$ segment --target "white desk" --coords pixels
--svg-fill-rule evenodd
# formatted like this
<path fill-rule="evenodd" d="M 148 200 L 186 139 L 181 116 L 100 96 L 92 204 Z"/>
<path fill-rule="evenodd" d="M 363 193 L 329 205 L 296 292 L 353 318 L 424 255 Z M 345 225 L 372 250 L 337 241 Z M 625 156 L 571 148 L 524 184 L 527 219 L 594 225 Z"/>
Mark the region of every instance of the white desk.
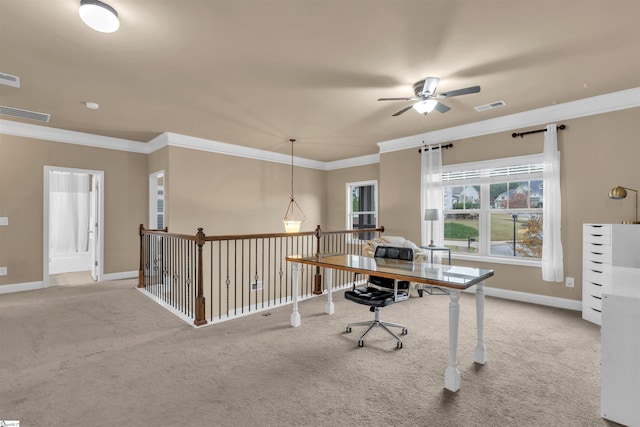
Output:
<path fill-rule="evenodd" d="M 460 387 L 460 374 L 457 368 L 457 347 L 459 323 L 459 305 L 460 291 L 476 285 L 476 305 L 477 341 L 474 351 L 474 361 L 479 364 L 486 364 L 486 350 L 483 340 L 484 302 L 484 280 L 494 275 L 495 271 L 456 266 L 398 260 L 378 259 L 354 255 L 342 254 L 305 257 L 299 255 L 286 257 L 286 260 L 292 263 L 293 312 L 291 316 L 291 326 L 297 327 L 301 325 L 300 315 L 298 311 L 298 264 L 306 264 L 324 268 L 327 273 L 325 276 L 328 299 L 324 313 L 333 314 L 335 309 L 332 299 L 333 270 L 340 270 L 410 281 L 441 287 L 448 288 L 450 301 L 449 308 L 449 364 L 445 371 L 445 388 L 455 393 Z"/>

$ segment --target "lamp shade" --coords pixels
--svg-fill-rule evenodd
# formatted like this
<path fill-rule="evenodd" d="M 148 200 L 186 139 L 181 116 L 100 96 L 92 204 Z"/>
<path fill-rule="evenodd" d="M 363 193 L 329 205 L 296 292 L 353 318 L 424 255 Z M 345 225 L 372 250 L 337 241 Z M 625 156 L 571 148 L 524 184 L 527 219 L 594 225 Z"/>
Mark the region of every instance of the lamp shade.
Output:
<path fill-rule="evenodd" d="M 424 218 L 425 221 L 428 221 L 439 220 L 439 210 L 437 209 L 425 209 Z"/>
<path fill-rule="evenodd" d="M 415 103 L 412 107 L 417 111 L 422 114 L 426 114 L 430 112 L 434 109 L 438 102 L 437 100 L 433 99 L 428 99 L 423 101 Z"/>
<path fill-rule="evenodd" d="M 611 189 L 609 193 L 609 197 L 613 199 L 623 199 L 627 197 L 627 192 L 625 188 L 620 186 L 614 187 L 616 188 Z"/>
<path fill-rule="evenodd" d="M 79 14 L 83 22 L 94 30 L 105 33 L 111 33 L 117 31 L 120 24 L 116 10 L 110 6 L 98 0 L 81 0 L 81 4 L 79 10 Z"/>
<path fill-rule="evenodd" d="M 297 220 L 284 220 L 283 222 L 284 224 L 286 233 L 298 233 L 300 229 L 301 223 L 303 221 Z"/>

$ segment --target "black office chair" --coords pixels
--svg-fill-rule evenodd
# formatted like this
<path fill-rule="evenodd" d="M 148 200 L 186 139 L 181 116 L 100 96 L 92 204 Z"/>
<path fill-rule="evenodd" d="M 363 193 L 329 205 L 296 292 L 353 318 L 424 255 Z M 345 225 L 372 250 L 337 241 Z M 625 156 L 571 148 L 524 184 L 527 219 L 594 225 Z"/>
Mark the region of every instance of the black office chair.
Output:
<path fill-rule="evenodd" d="M 380 327 L 397 340 L 397 348 L 401 349 L 403 345 L 399 337 L 391 331 L 389 327 L 401 328 L 401 335 L 405 335 L 409 332 L 405 326 L 380 320 L 380 308 L 409 299 L 409 281 L 399 281 L 389 278 L 369 275 L 366 286 L 355 288 L 356 278 L 355 276 L 353 289 L 345 292 L 345 298 L 357 303 L 370 306 L 370 310 L 376 314 L 373 321 L 360 322 L 348 324 L 345 331 L 350 333 L 353 326 L 369 326 L 358 341 L 359 347 L 364 347 L 364 337 L 375 327 Z M 383 264 L 385 259 L 403 260 L 412 262 L 414 258 L 413 250 L 409 248 L 377 246 L 374 256 L 379 264 Z M 405 262 L 397 264 L 400 268 L 413 266 Z"/>

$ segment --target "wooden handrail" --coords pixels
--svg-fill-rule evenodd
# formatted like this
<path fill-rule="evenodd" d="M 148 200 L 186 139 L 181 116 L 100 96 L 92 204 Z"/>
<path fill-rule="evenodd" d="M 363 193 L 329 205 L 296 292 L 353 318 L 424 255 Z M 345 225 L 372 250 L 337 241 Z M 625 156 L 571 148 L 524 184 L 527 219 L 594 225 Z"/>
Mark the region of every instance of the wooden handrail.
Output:
<path fill-rule="evenodd" d="M 332 247 L 335 238 L 325 239 L 329 236 L 339 235 L 340 243 L 353 244 L 358 242 L 344 239 L 344 236 L 361 233 L 384 233 L 384 227 L 364 229 L 331 231 L 323 231 L 319 225 L 312 231 L 293 233 L 261 233 L 229 235 L 206 236 L 202 227 L 193 235 L 169 233 L 168 227 L 153 230 L 144 228 L 141 223 L 138 231 L 140 238 L 140 255 L 138 288 L 145 288 L 147 284 L 156 285 L 155 281 L 149 281 L 145 276 L 145 271 L 154 268 L 162 273 L 154 275 L 154 280 L 160 278 L 167 288 L 162 288 L 163 293 L 172 286 L 166 284 L 166 276 L 175 281 L 177 277 L 167 271 L 167 265 L 161 256 L 159 268 L 155 261 L 152 267 L 145 259 L 145 250 L 149 251 L 151 236 L 157 236 L 153 241 L 160 242 L 160 251 L 164 250 L 165 246 L 163 242 L 167 242 L 167 248 L 175 248 L 175 240 L 194 243 L 195 253 L 195 260 L 194 270 L 195 281 L 190 298 L 193 304 L 192 319 L 196 326 L 207 324 L 206 313 L 206 298 L 204 292 L 204 268 L 203 251 L 206 243 L 210 242 L 280 239 L 290 237 L 316 237 L 315 254 Z M 312 285 L 312 293 L 317 295 L 323 293 L 320 267 L 316 267 Z M 313 246 L 306 248 L 313 250 Z M 158 250 L 155 245 L 153 250 Z M 170 269 L 174 264 L 169 264 Z"/>

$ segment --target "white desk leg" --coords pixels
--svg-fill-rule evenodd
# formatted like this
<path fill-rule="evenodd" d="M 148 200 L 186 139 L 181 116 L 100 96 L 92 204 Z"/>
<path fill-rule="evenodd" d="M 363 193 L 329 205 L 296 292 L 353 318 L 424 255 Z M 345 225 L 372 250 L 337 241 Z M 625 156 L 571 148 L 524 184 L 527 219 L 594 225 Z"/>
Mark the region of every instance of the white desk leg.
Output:
<path fill-rule="evenodd" d="M 298 290 L 299 286 L 298 281 L 298 270 L 299 266 L 298 263 L 292 262 L 291 265 L 292 291 L 293 311 L 291 315 L 290 322 L 291 327 L 299 327 L 301 324 L 301 320 L 300 315 L 298 311 Z"/>
<path fill-rule="evenodd" d="M 330 315 L 335 313 L 335 309 L 334 304 L 332 298 L 332 292 L 333 284 L 332 286 L 334 271 L 334 269 L 324 269 L 324 274 L 328 297 L 327 303 L 325 307 L 325 313 Z"/>
<path fill-rule="evenodd" d="M 460 373 L 457 368 L 457 347 L 459 323 L 459 315 L 460 309 L 459 304 L 460 290 L 450 289 L 449 298 L 450 296 L 449 313 L 449 365 L 445 372 L 445 388 L 453 392 L 459 391 L 460 386 Z"/>
<path fill-rule="evenodd" d="M 486 348 L 483 341 L 484 317 L 484 283 L 481 282 L 476 285 L 476 304 L 477 326 L 477 343 L 474 352 L 474 361 L 479 364 L 486 364 L 487 359 L 486 356 Z"/>

